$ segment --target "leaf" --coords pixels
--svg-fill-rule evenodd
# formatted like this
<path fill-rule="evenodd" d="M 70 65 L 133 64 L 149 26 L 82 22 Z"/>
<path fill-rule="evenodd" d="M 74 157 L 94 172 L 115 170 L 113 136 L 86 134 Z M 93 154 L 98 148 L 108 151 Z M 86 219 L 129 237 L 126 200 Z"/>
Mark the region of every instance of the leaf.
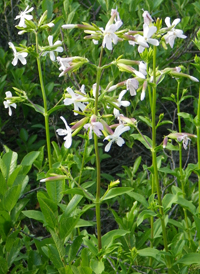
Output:
<path fill-rule="evenodd" d="M 95 274 L 101 274 L 104 270 L 105 269 L 104 264 L 102 260 L 103 259 L 99 260 L 91 259 L 90 265 Z"/>
<path fill-rule="evenodd" d="M 56 106 L 52 108 L 48 111 L 48 115 L 49 115 L 56 111 L 65 107 L 66 107 L 64 104 L 62 105 Z"/>
<path fill-rule="evenodd" d="M 150 119 L 151 118 L 140 116 L 139 115 L 139 119 L 145 123 L 150 127 L 152 127 L 152 123 Z"/>
<path fill-rule="evenodd" d="M 200 218 L 199 218 L 195 216 L 194 215 L 194 219 L 196 226 L 198 239 L 200 240 Z"/>
<path fill-rule="evenodd" d="M 151 150 L 152 146 L 152 141 L 148 136 L 144 135 L 143 134 L 143 138 L 140 134 L 131 134 L 130 136 L 134 138 L 136 140 L 140 141 L 147 149 Z"/>
<path fill-rule="evenodd" d="M 32 166 L 32 165 L 39 155 L 41 153 L 38 151 L 33 151 L 31 152 L 26 155 L 25 156 L 22 160 L 21 163 L 22 166 Z"/>
<path fill-rule="evenodd" d="M 138 156 L 134 163 L 133 169 L 133 173 L 134 175 L 137 171 L 140 165 L 142 158 L 140 155 L 139 158 Z"/>
<path fill-rule="evenodd" d="M 145 208 L 149 208 L 147 207 L 149 206 L 147 201 L 144 196 L 138 193 L 131 191 L 133 192 L 128 193 L 129 196 L 132 197 L 137 201 L 141 203 Z"/>
<path fill-rule="evenodd" d="M 149 248 L 145 248 L 137 251 L 138 255 L 145 257 L 152 257 L 157 260 L 159 260 L 160 256 L 160 250 L 156 250 L 158 249 L 147 247 Z"/>
<path fill-rule="evenodd" d="M 194 215 L 196 214 L 196 208 L 191 201 L 189 201 L 182 197 L 178 197 L 177 204 L 181 205 L 182 207 L 187 209 L 188 210 Z"/>
<path fill-rule="evenodd" d="M 167 194 L 163 197 L 162 204 L 165 212 L 169 210 L 170 209 L 172 204 L 177 202 L 177 195 L 171 194 Z"/>
<path fill-rule="evenodd" d="M 61 180 L 52 181 L 48 181 L 47 180 L 46 185 L 47 192 L 49 196 L 52 200 L 54 202 L 57 204 L 62 200 L 64 191 L 65 189 L 65 180 L 63 179 Z"/>
<path fill-rule="evenodd" d="M 130 231 L 121 229 L 115 229 L 117 230 L 113 230 L 108 232 L 104 235 L 102 237 L 102 246 L 107 247 L 109 247 L 113 243 L 115 239 L 126 235 L 128 233 L 130 233 Z"/>
<path fill-rule="evenodd" d="M 132 191 L 134 189 L 130 187 L 115 187 L 117 188 L 112 188 L 106 192 L 100 200 L 101 202 L 115 197 L 119 196 L 123 194 L 125 194 Z"/>
<path fill-rule="evenodd" d="M 2 158 L 4 165 L 2 167 L 2 172 L 5 178 L 8 179 L 9 177 L 15 169 L 17 164 L 17 160 L 18 156 L 17 153 L 10 150 L 8 153 L 4 154 L 3 158 Z M 0 166 L 1 168 L 1 164 L 0 162 Z"/>
<path fill-rule="evenodd" d="M 182 263 L 180 264 L 182 264 L 191 266 L 192 264 L 199 265 L 200 265 L 200 253 L 190 253 L 185 255 L 182 258 L 176 262 L 176 264 Z"/>
<path fill-rule="evenodd" d="M 23 214 L 27 217 L 41 222 L 45 223 L 45 219 L 43 213 L 41 211 L 33 210 L 25 210 L 27 211 L 22 211 Z"/>
<path fill-rule="evenodd" d="M 4 240 L 6 239 L 6 237 L 8 234 L 10 230 L 10 229 L 12 226 L 11 218 L 9 214 L 7 213 L 9 212 L 4 211 L 0 211 L 0 238 Z"/>
<path fill-rule="evenodd" d="M 73 197 L 68 204 L 66 208 L 62 217 L 63 218 L 69 217 L 71 214 L 77 207 L 79 203 L 82 199 L 83 197 L 79 195 L 74 195 Z"/>
<path fill-rule="evenodd" d="M 153 5 L 152 10 L 158 9 L 156 8 L 164 1 L 162 0 L 155 0 L 152 2 L 150 2 L 154 4 Z"/>
<path fill-rule="evenodd" d="M 150 210 L 144 210 L 138 215 L 137 222 L 137 226 L 139 226 L 143 221 L 143 220 L 148 218 L 152 216 L 156 216 L 157 215 L 154 211 Z"/>
<path fill-rule="evenodd" d="M 2 200 L 2 204 L 3 208 L 9 212 L 10 213 L 12 209 L 13 209 L 16 204 L 18 199 L 19 199 L 21 191 L 21 186 L 19 185 L 15 186 L 13 186 L 6 191 L 4 195 Z"/>
<path fill-rule="evenodd" d="M 183 112 L 179 112 L 178 115 L 179 116 L 185 119 L 187 119 L 191 122 L 193 123 L 193 116 L 191 114 Z"/>
<path fill-rule="evenodd" d="M 81 245 L 83 240 L 82 241 L 83 236 L 81 235 L 77 237 L 75 238 L 77 239 L 75 239 L 70 247 L 68 255 L 68 262 L 70 263 L 74 260 L 79 249 Z"/>
<path fill-rule="evenodd" d="M 65 240 L 66 236 L 67 238 L 73 230 L 77 224 L 80 218 L 80 216 L 70 217 L 67 218 L 62 215 L 61 219 L 59 223 L 60 227 L 60 235 L 61 239 Z"/>
<path fill-rule="evenodd" d="M 43 14 L 47 9 L 47 20 L 51 19 L 53 11 L 53 1 L 51 0 L 43 0 L 42 3 L 42 8 Z"/>
<path fill-rule="evenodd" d="M 3 274 L 8 273 L 8 267 L 7 260 L 4 258 L 0 256 L 0 274 Z"/>
<path fill-rule="evenodd" d="M 45 197 L 44 197 L 43 193 L 39 192 L 37 195 L 38 200 L 43 214 L 44 214 L 45 222 L 46 220 L 47 225 L 53 229 L 55 229 L 57 225 L 57 217 L 56 219 L 57 208 L 56 204 L 51 200 Z"/>
<path fill-rule="evenodd" d="M 64 267 L 64 265 L 61 259 L 60 258 L 58 251 L 55 246 L 56 245 L 49 244 L 48 247 L 48 253 L 50 261 L 51 261 L 56 269 L 58 269 Z"/>

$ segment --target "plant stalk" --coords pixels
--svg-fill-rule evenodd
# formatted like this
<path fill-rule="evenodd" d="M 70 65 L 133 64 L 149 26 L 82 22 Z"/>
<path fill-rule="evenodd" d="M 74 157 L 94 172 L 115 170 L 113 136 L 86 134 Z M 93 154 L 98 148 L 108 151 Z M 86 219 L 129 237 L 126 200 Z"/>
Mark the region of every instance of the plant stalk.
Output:
<path fill-rule="evenodd" d="M 94 141 L 96 160 L 97 179 L 96 192 L 96 214 L 97 230 L 98 246 L 98 250 L 100 251 L 102 247 L 101 238 L 101 221 L 100 202 L 100 193 L 101 177 L 100 158 L 99 154 L 98 141 L 98 137 L 95 133 L 94 136 Z M 97 68 L 96 86 L 95 105 L 95 114 L 97 117 L 98 113 L 98 99 L 100 82 L 101 72 L 101 65 L 103 53 L 103 47 L 101 47 L 101 51 L 100 55 L 99 64 Z"/>
<path fill-rule="evenodd" d="M 156 50 L 156 46 L 154 46 L 153 53 L 153 79 L 154 87 L 153 85 L 152 104 L 152 109 L 151 107 L 152 113 L 152 157 L 154 172 L 153 176 L 157 192 L 158 202 L 159 206 L 159 210 L 162 228 L 164 247 L 166 252 L 168 252 L 167 236 L 165 224 L 165 217 L 162 205 L 161 192 L 158 175 L 157 163 L 156 152 Z M 169 257 L 167 255 L 166 259 L 167 263 L 168 271 L 169 274 L 172 274 L 171 267 L 171 261 Z"/>
<path fill-rule="evenodd" d="M 49 168 L 52 168 L 52 164 L 51 149 L 50 137 L 49 124 L 49 118 L 47 106 L 47 101 L 46 96 L 45 89 L 44 85 L 42 72 L 40 59 L 38 47 L 38 37 L 37 33 L 35 33 L 36 37 L 36 51 L 38 55 L 37 58 L 38 73 L 39 75 L 41 89 L 42 93 L 44 109 L 44 113 L 43 113 L 45 121 L 46 140 L 47 146 L 48 159 L 49 163 Z"/>
<path fill-rule="evenodd" d="M 179 143 L 179 167 L 181 182 L 181 187 L 183 194 L 184 199 L 185 197 L 185 189 L 183 177 L 182 164 L 182 143 Z M 178 125 L 178 129 L 180 134 L 182 131 L 181 122 L 181 118 L 178 114 L 180 113 L 180 99 L 179 101 L 180 93 L 180 82 L 178 79 L 177 92 L 177 107 Z M 191 236 L 189 230 L 188 218 L 187 214 L 187 210 L 184 208 L 183 208 L 185 220 L 186 225 L 187 229 L 188 239 L 190 243 L 191 241 Z"/>
<path fill-rule="evenodd" d="M 199 96 L 198 103 L 197 118 L 197 124 L 196 128 L 197 132 L 197 147 L 198 163 L 198 170 L 200 170 L 200 84 L 199 86 Z M 199 198 L 199 209 L 198 211 L 200 215 L 200 175 L 198 175 L 198 182 Z"/>

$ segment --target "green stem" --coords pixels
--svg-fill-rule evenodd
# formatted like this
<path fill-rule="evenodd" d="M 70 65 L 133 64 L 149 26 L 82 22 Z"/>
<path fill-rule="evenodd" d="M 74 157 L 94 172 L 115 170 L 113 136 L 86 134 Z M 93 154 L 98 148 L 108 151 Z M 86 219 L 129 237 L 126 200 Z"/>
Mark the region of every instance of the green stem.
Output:
<path fill-rule="evenodd" d="M 95 133 L 94 135 L 94 141 L 96 160 L 97 179 L 96 192 L 96 214 L 97 230 L 98 246 L 98 250 L 101 250 L 102 246 L 101 239 L 101 221 L 100 202 L 100 192 L 101 178 L 100 159 L 98 145 L 98 137 Z M 95 114 L 97 117 L 98 113 L 98 96 L 100 83 L 101 71 L 101 65 L 103 53 L 103 47 L 101 47 L 101 51 L 100 55 L 99 64 L 97 68 L 96 87 L 95 106 Z"/>
<path fill-rule="evenodd" d="M 88 140 L 86 137 L 85 142 L 85 146 L 83 155 L 81 168 L 79 176 L 79 186 L 81 183 L 82 174 L 85 162 L 85 158 L 88 145 Z"/>
<path fill-rule="evenodd" d="M 198 103 L 197 118 L 197 124 L 196 128 L 197 132 L 197 147 L 198 163 L 198 170 L 200 170 L 200 85 L 199 87 L 199 96 Z M 198 181 L 199 197 L 199 215 L 200 213 L 200 175 L 198 175 Z"/>
<path fill-rule="evenodd" d="M 51 149 L 50 137 L 49 124 L 49 118 L 47 106 L 47 102 L 45 90 L 44 85 L 42 72 L 40 59 L 38 47 L 38 38 L 37 33 L 35 33 L 36 37 L 36 51 L 38 55 L 37 59 L 37 63 L 39 76 L 41 89 L 42 93 L 44 109 L 44 113 L 43 113 L 45 121 L 46 140 L 47 144 L 47 149 L 49 164 L 49 168 L 52 168 L 52 164 Z"/>
<path fill-rule="evenodd" d="M 157 191 L 158 202 L 159 206 L 159 210 L 162 228 L 164 247 L 166 252 L 168 252 L 167 236 L 165 224 L 165 217 L 162 205 L 161 192 L 158 175 L 157 163 L 156 148 L 156 46 L 154 46 L 153 55 L 153 79 L 154 87 L 153 85 L 152 105 L 152 109 L 151 107 L 152 113 L 152 158 L 153 162 L 154 174 L 153 176 L 155 184 Z M 168 273 L 170 274 L 172 273 L 171 268 L 171 261 L 169 257 L 168 256 L 166 257 L 167 261 Z"/>
<path fill-rule="evenodd" d="M 184 198 L 185 196 L 185 189 L 183 177 L 182 162 L 182 143 L 179 143 L 179 166 L 181 185 L 182 190 L 183 194 Z M 180 93 L 180 82 L 178 79 L 177 92 L 177 107 L 178 125 L 178 129 L 180 134 L 182 131 L 181 122 L 181 118 L 178 114 L 180 113 L 180 99 L 179 101 Z M 187 229 L 189 243 L 191 240 L 191 236 L 189 230 L 189 225 L 188 221 L 187 210 L 184 208 L 183 208 L 185 220 Z"/>

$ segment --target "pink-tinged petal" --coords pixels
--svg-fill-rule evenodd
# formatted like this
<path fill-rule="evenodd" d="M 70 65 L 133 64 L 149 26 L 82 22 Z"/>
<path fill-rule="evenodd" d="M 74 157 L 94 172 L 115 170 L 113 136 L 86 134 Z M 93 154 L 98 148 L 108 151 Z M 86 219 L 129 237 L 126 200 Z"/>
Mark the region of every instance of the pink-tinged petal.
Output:
<path fill-rule="evenodd" d="M 119 137 L 116 142 L 118 146 L 120 146 L 121 147 L 125 142 L 123 138 Z"/>
<path fill-rule="evenodd" d="M 117 118 L 120 114 L 119 110 L 115 108 L 114 107 L 113 112 L 114 116 Z"/>
<path fill-rule="evenodd" d="M 10 104 L 9 105 L 7 101 L 3 101 L 4 107 L 7 108 L 11 105 Z"/>
<path fill-rule="evenodd" d="M 168 28 L 172 27 L 171 26 L 170 21 L 170 17 L 166 17 L 165 20 L 165 22 Z"/>
<path fill-rule="evenodd" d="M 53 36 L 51 35 L 49 36 L 48 37 L 48 41 L 50 46 L 53 46 Z"/>
<path fill-rule="evenodd" d="M 138 52 L 141 53 L 144 51 L 145 47 L 144 47 L 140 45 L 138 47 Z M 148 45 L 148 47 L 149 47 L 149 46 Z"/>
<path fill-rule="evenodd" d="M 134 74 L 140 78 L 145 79 L 145 76 L 140 72 L 134 69 Z"/>
<path fill-rule="evenodd" d="M 172 22 L 172 26 L 175 27 L 176 27 L 177 24 L 180 24 L 178 23 L 182 20 L 178 18 L 176 19 Z"/>
<path fill-rule="evenodd" d="M 105 35 L 103 41 L 102 46 L 103 44 L 103 48 L 105 48 L 105 46 L 108 50 L 112 50 L 112 42 L 109 36 L 107 35 Z"/>
<path fill-rule="evenodd" d="M 12 93 L 10 91 L 6 91 L 8 92 L 5 92 L 7 98 L 10 97 L 12 97 Z"/>
<path fill-rule="evenodd" d="M 135 35 L 136 41 L 137 43 L 143 47 L 147 47 L 148 49 L 149 46 L 146 42 L 144 37 L 140 35 Z"/>
<path fill-rule="evenodd" d="M 71 130 L 67 123 L 67 122 L 63 116 L 60 116 L 60 118 L 64 123 L 67 130 Z"/>
<path fill-rule="evenodd" d="M 59 52 L 63 52 L 63 47 L 59 47 L 54 50 L 54 51 Z"/>
<path fill-rule="evenodd" d="M 140 100 L 143 101 L 145 97 L 145 91 L 143 89 L 141 95 Z"/>

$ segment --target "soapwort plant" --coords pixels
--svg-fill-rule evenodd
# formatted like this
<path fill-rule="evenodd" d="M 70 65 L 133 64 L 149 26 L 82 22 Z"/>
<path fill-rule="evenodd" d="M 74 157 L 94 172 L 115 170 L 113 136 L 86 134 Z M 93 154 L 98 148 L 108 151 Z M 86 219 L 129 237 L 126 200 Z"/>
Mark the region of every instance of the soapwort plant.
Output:
<path fill-rule="evenodd" d="M 180 67 L 168 67 L 161 69 L 157 66 L 157 54 L 162 44 L 166 49 L 168 45 L 173 49 L 177 39 L 187 39 L 182 30 L 176 28 L 181 19 L 175 19 L 171 25 L 169 16 L 165 20 L 166 27 L 162 25 L 162 20 L 158 18 L 155 23 L 148 11 L 143 11 L 143 30 L 137 30 L 134 26 L 132 30 L 123 29 L 123 23 L 117 9 L 111 9 L 110 18 L 104 28 L 94 24 L 65 24 L 61 26 L 65 36 L 69 30 L 76 29 L 82 30 L 86 34 L 85 39 L 89 39 L 99 50 L 98 64 L 93 64 L 89 59 L 79 56 L 55 56 L 64 52 L 61 40 L 56 41 L 52 35 L 48 36 L 48 46 L 40 45 L 41 39 L 40 35 L 54 25 L 53 21 L 47 22 L 47 11 L 43 13 L 39 20 L 35 21 L 30 13 L 33 9 L 28 7 L 15 18 L 21 20 L 17 26 L 19 34 L 30 33 L 34 34 L 35 42 L 31 47 L 23 46 L 18 47 L 9 42 L 14 55 L 12 63 L 15 67 L 20 62 L 26 66 L 28 58 L 36 58 L 41 91 L 44 106 L 37 105 L 29 99 L 26 91 L 13 87 L 17 96 L 12 96 L 11 92 L 7 90 L 4 105 L 12 116 L 12 107 L 16 108 L 16 104 L 22 102 L 27 104 L 44 116 L 48 165 L 48 170 L 39 175 L 40 183 L 46 183 L 46 192 L 39 190 L 37 197 L 41 210 L 40 214 L 37 210 L 23 211 L 24 215 L 41 222 L 46 227 L 52 238 L 49 243 L 42 246 L 35 240 L 35 244 L 53 264 L 53 269 L 61 273 L 80 273 L 90 271 L 86 273 L 111 273 L 106 271 L 106 263 L 110 264 L 113 273 L 133 273 L 132 264 L 139 272 L 142 257 L 148 273 L 156 273 L 157 269 L 161 273 L 186 273 L 189 265 L 198 262 L 199 256 L 197 244 L 192 241 L 194 230 L 191 226 L 191 219 L 194 218 L 198 239 L 200 232 L 200 221 L 194 205 L 186 199 L 185 182 L 184 176 L 188 179 L 193 170 L 199 175 L 199 167 L 191 165 L 184 171 L 182 161 L 182 145 L 186 150 L 191 139 L 197 139 L 198 149 L 198 161 L 200 156 L 199 149 L 200 138 L 199 123 L 199 106 L 197 120 L 197 134 L 182 132 L 180 102 L 190 97 L 186 96 L 180 98 L 180 84 L 183 78 L 195 82 L 200 81 L 191 75 L 181 72 Z M 104 151 L 109 154 L 115 144 L 121 148 L 125 143 L 125 138 L 130 132 L 130 137 L 141 142 L 151 153 L 152 167 L 144 167 L 150 174 L 149 178 L 151 194 L 147 199 L 134 191 L 133 183 L 128 187 L 119 186 L 119 179 L 111 181 L 106 191 L 102 192 L 101 185 L 102 178 L 101 167 L 100 146 L 104 145 Z M 42 67 L 44 56 L 53 62 L 57 61 L 58 68 L 61 72 L 58 77 L 63 77 L 87 66 L 91 68 L 96 76 L 95 83 L 91 83 L 92 89 L 82 84 L 79 90 L 75 87 L 67 87 L 55 106 L 49 110 L 44 83 Z M 177 96 L 175 102 L 177 106 L 178 124 L 178 131 L 166 134 L 162 145 L 157 145 L 157 129 L 162 125 L 171 123 L 171 121 L 162 121 L 162 115 L 157 123 L 156 107 L 158 94 L 158 86 L 169 77 L 177 83 Z M 112 210 L 114 217 L 120 228 L 102 235 L 101 205 L 114 198 L 121 199 L 126 194 L 135 200 L 129 214 L 121 220 L 116 213 Z M 173 246 L 174 242 L 167 231 L 167 227 L 177 226 L 178 230 L 183 227 L 175 220 L 170 219 L 169 210 L 173 203 L 183 207 L 189 245 L 183 257 Z M 137 117 L 129 117 L 131 102 L 135 99 L 139 92 L 141 101 L 146 101 L 150 104 L 151 116 L 150 122 L 145 116 L 143 120 L 151 129 L 152 137 L 145 136 L 139 128 Z M 61 150 L 55 142 L 50 142 L 49 116 L 56 111 L 62 110 L 72 107 L 74 120 L 70 125 L 64 114 L 60 117 L 64 127 L 56 129 L 57 136 L 63 138 L 64 142 Z M 167 139 L 175 139 L 179 145 L 179 171 L 161 167 L 163 158 L 157 152 L 172 150 Z M 82 137 L 84 145 L 83 157 L 79 166 L 79 174 L 72 175 L 72 161 L 70 151 L 73 147 L 75 135 Z M 138 60 L 124 59 L 122 55 L 111 61 L 107 58 L 107 54 L 117 47 L 119 43 L 129 43 L 138 54 Z M 94 206 L 96 215 L 97 237 L 79 229 L 85 224 L 81 217 Z M 109 82 L 105 87 L 101 82 L 106 72 L 114 66 L 130 78 L 117 83 Z M 173 176 L 178 178 L 180 185 L 172 187 L 172 193 L 167 193 L 163 198 L 160 182 L 160 173 Z M 89 145 L 92 141 L 95 155 L 95 177 L 91 182 L 86 175 L 84 182 L 84 175 L 86 158 L 90 158 Z M 150 225 L 150 230 L 144 229 L 144 242 L 140 236 L 140 241 L 134 240 L 138 234 L 133 219 L 138 226 L 144 227 L 143 222 L 147 221 Z M 35 167 L 40 167 L 43 157 L 41 151 L 35 154 Z M 80 210 L 78 206 L 83 198 L 89 203 Z M 136 170 L 131 173 L 126 170 L 128 176 L 134 176 L 139 166 L 138 164 Z M 75 255 L 80 253 L 79 249 L 83 249 L 80 260 Z M 86 265 L 84 259 L 90 255 L 90 260 Z M 127 108 L 125 117 L 121 107 Z M 186 243 L 185 238 L 180 240 L 181 245 Z M 95 185 L 95 193 L 89 190 Z M 125 240 L 115 241 L 123 236 Z M 59 161 L 53 161 L 55 155 Z M 134 237 L 127 234 L 135 233 Z M 149 241 L 149 247 L 144 245 Z M 127 243 L 130 238 L 132 243 Z M 79 134 L 84 131 L 84 135 Z M 142 205 L 137 207 L 138 203 Z"/>

